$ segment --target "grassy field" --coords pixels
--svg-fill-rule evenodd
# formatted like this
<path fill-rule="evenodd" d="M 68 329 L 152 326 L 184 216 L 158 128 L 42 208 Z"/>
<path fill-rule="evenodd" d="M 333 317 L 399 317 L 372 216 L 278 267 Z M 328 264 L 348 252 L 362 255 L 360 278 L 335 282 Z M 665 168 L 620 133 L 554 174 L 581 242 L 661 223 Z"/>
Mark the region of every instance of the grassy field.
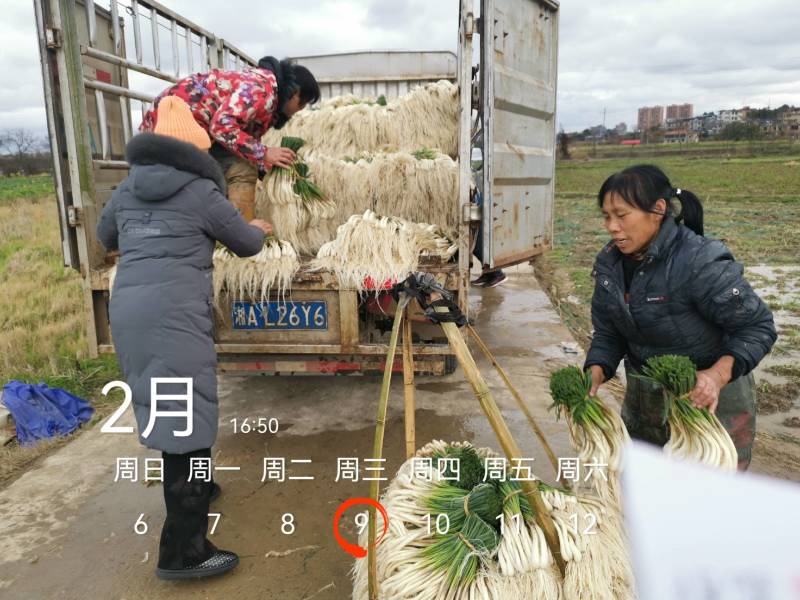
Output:
<path fill-rule="evenodd" d="M 52 386 L 57 386 L 97 403 L 99 391 L 106 382 L 119 378 L 115 356 L 87 359 L 87 347 L 83 329 L 83 308 L 80 276 L 77 272 L 63 266 L 56 204 L 53 197 L 52 177 L 29 177 L 0 179 L 0 286 L 4 292 L 0 296 L 0 384 L 15 379 L 33 383 L 43 381 Z M 21 466 L 36 459 L 53 444 L 47 444 L 34 450 L 20 451 L 13 442 L 0 451 L 0 482 Z M 97 418 L 104 413 L 105 405 L 96 404 L 99 409 Z"/>
<path fill-rule="evenodd" d="M 41 198 L 53 194 L 53 177 L 49 174 L 44 174 L 27 177 L 20 177 L 16 176 L 8 177 L 0 177 L 0 204 L 23 198 Z"/>

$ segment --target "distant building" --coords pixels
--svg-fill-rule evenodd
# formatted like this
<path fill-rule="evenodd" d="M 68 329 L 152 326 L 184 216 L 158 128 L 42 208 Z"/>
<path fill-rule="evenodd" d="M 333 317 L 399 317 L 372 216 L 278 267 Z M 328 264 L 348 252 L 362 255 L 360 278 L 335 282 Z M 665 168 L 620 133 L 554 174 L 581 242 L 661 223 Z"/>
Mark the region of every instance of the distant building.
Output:
<path fill-rule="evenodd" d="M 667 130 L 674 130 L 687 129 L 691 130 L 694 118 L 671 118 L 667 117 L 665 124 Z"/>
<path fill-rule="evenodd" d="M 666 119 L 677 119 L 682 120 L 691 119 L 693 116 L 693 104 L 685 103 L 680 105 L 676 104 L 667 106 L 666 111 Z"/>
<path fill-rule="evenodd" d="M 655 127 L 661 127 L 665 121 L 665 110 L 663 106 L 655 106 L 651 107 L 643 107 L 638 109 L 638 131 L 647 131 Z"/>
<path fill-rule="evenodd" d="M 626 134 L 628 128 L 626 123 L 625 122 L 621 122 L 615 126 L 614 130 L 617 134 L 621 136 Z"/>
<path fill-rule="evenodd" d="M 663 139 L 665 143 L 684 143 L 699 142 L 699 135 L 697 132 L 686 129 L 676 129 L 665 131 Z"/>
<path fill-rule="evenodd" d="M 778 123 L 780 135 L 796 140 L 800 139 L 800 109 L 796 108 L 784 111 L 780 115 Z"/>
<path fill-rule="evenodd" d="M 743 120 L 743 118 L 740 109 L 731 109 L 729 110 L 722 110 L 718 111 L 717 116 L 718 120 L 722 123 L 722 127 L 728 124 L 735 122 L 739 122 Z"/>

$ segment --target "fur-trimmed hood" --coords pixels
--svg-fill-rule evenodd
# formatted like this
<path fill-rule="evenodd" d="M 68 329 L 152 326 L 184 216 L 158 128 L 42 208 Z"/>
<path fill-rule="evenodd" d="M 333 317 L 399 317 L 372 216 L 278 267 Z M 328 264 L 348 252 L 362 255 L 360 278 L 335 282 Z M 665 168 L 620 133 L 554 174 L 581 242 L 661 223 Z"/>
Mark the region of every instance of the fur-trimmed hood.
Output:
<path fill-rule="evenodd" d="M 131 139 L 126 148 L 126 157 L 131 167 L 128 182 L 136 196 L 143 200 L 159 201 L 170 197 L 194 180 L 200 178 L 212 179 L 224 196 L 226 192 L 225 179 L 219 164 L 207 153 L 190 144 L 170 137 L 147 132 L 138 134 Z"/>

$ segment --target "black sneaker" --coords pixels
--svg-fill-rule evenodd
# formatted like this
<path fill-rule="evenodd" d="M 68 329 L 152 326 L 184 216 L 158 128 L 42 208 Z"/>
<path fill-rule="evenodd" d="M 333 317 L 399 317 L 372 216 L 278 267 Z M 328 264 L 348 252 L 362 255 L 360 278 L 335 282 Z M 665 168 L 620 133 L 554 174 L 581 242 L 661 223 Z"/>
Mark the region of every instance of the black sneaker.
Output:
<path fill-rule="evenodd" d="M 209 503 L 212 503 L 218 499 L 222 493 L 221 486 L 215 482 L 213 482 L 212 487 L 210 494 Z"/>
<path fill-rule="evenodd" d="M 239 563 L 239 557 L 235 553 L 223 550 L 217 550 L 212 556 L 205 561 L 195 566 L 181 569 L 165 569 L 157 568 L 156 573 L 157 577 L 164 580 L 176 580 L 198 578 L 218 575 L 226 572 L 236 567 Z"/>
<path fill-rule="evenodd" d="M 471 282 L 472 285 L 480 287 L 485 285 L 493 272 L 484 272 L 477 278 Z"/>
<path fill-rule="evenodd" d="M 483 286 L 488 288 L 495 287 L 505 282 L 508 278 L 506 274 L 501 270 L 496 270 L 498 271 L 493 271 L 487 274 L 487 279 Z"/>

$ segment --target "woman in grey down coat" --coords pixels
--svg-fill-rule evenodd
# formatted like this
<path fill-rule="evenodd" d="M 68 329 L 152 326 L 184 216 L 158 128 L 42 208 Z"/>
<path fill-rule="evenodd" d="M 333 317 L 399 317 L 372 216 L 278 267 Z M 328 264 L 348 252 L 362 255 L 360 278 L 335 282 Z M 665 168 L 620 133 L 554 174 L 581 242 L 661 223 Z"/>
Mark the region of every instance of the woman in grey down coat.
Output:
<path fill-rule="evenodd" d="M 170 579 L 203 576 L 227 571 L 239 562 L 235 553 L 217 550 L 206 537 L 209 501 L 216 484 L 188 477 L 191 458 L 211 458 L 210 449 L 216 440 L 218 418 L 216 360 L 213 338 L 212 255 L 217 240 L 242 257 L 258 253 L 271 226 L 263 221 L 245 222 L 225 196 L 225 180 L 217 162 L 205 152 L 211 144 L 206 133 L 194 121 L 187 106 L 176 98 L 159 105 L 159 129 L 133 137 L 125 150 L 131 171 L 105 206 L 96 231 L 105 248 L 121 252 L 109 310 L 113 341 L 124 376 L 131 389 L 141 444 L 161 451 L 164 462 L 164 492 L 167 514 L 161 535 L 157 576 Z M 145 438 L 151 415 L 151 378 L 192 378 L 193 391 L 192 432 L 188 435 L 180 435 L 188 426 L 187 417 L 159 416 Z M 155 411 L 187 411 L 186 400 L 158 400 Z M 156 395 L 187 394 L 186 384 L 159 384 Z"/>

